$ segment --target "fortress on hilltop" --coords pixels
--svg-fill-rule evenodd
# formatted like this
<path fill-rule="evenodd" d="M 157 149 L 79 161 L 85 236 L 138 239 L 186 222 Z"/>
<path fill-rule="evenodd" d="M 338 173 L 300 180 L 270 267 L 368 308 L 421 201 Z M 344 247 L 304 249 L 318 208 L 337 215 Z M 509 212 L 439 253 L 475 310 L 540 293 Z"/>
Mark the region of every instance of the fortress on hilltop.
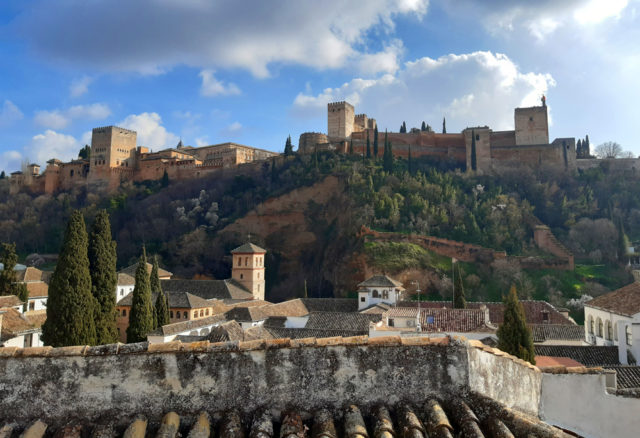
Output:
<path fill-rule="evenodd" d="M 114 126 L 93 128 L 92 134 L 90 158 L 63 162 L 55 157 L 49 160 L 43 174 L 38 164 L 28 164 L 26 172 L 19 171 L 11 173 L 10 184 L 11 193 L 28 190 L 34 193 L 54 193 L 61 190 L 67 190 L 77 186 L 89 184 L 114 189 L 123 181 L 159 180 L 166 174 L 172 181 L 199 177 L 220 169 L 267 159 L 279 155 L 273 152 L 231 142 L 201 147 L 184 146 L 181 140 L 176 147 L 153 152 L 147 147 L 137 145 L 137 132 Z"/>
<path fill-rule="evenodd" d="M 500 165 L 510 163 L 522 163 L 537 167 L 553 167 L 570 170 L 577 167 L 575 138 L 559 138 L 549 143 L 547 106 L 543 98 L 541 106 L 515 109 L 515 129 L 508 131 L 494 131 L 487 126 L 465 128 L 461 133 L 438 133 L 413 129 L 407 133 L 387 132 L 388 140 L 392 145 L 392 151 L 395 157 L 407 158 L 410 152 L 412 157 L 428 156 L 466 165 L 467 169 L 483 173 L 499 170 Z M 328 103 L 328 120 L 327 133 L 303 133 L 300 137 L 298 150 L 302 153 L 311 153 L 317 150 L 332 150 L 348 154 L 353 143 L 353 154 L 365 154 L 367 135 L 373 147 L 376 120 L 364 114 L 355 115 L 354 107 L 346 101 Z M 380 132 L 378 156 L 382 156 L 384 139 Z"/>

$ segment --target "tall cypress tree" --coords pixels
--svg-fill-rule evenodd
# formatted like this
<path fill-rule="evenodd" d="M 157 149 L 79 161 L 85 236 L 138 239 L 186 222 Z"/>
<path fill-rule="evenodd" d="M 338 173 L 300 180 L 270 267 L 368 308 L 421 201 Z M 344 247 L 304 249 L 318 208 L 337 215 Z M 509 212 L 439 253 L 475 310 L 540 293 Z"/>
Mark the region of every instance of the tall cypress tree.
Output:
<path fill-rule="evenodd" d="M 143 246 L 143 251 L 139 261 L 135 276 L 135 285 L 133 293 L 131 309 L 129 315 L 129 326 L 127 329 L 127 342 L 129 343 L 145 341 L 147 334 L 153 330 L 153 310 L 149 276 L 147 269 L 147 263 L 146 252 Z"/>
<path fill-rule="evenodd" d="M 497 332 L 498 340 L 498 348 L 510 354 L 514 355 L 535 365 L 535 352 L 531 332 L 526 323 L 525 315 L 523 307 L 518 298 L 516 288 L 512 285 L 508 295 L 503 298 L 504 308 L 504 316 L 503 323 L 499 328 Z"/>
<path fill-rule="evenodd" d="M 443 116 L 443 118 L 442 133 L 445 134 L 447 133 L 446 128 L 446 120 Z"/>
<path fill-rule="evenodd" d="M 366 147 L 366 156 L 367 158 L 371 158 L 371 152 L 369 135 L 369 131 L 367 129 Z"/>
<path fill-rule="evenodd" d="M 472 132 L 471 153 L 471 167 L 473 171 L 476 171 L 477 169 L 476 147 L 475 133 L 473 129 Z"/>
<path fill-rule="evenodd" d="M 392 153 L 391 144 L 388 140 L 388 134 L 385 130 L 384 154 L 383 155 L 383 170 L 390 173 L 393 171 L 393 157 Z"/>
<path fill-rule="evenodd" d="M 290 135 L 287 138 L 285 145 L 284 151 L 284 155 L 287 156 L 292 155 L 293 153 L 293 148 Z"/>
<path fill-rule="evenodd" d="M 116 291 L 117 281 L 116 264 L 117 260 L 116 249 L 116 242 L 112 240 L 109 216 L 106 210 L 101 210 L 97 215 L 94 221 L 89 238 L 88 252 L 92 285 L 92 293 L 96 301 L 96 333 L 98 345 L 117 342 L 119 338 L 116 323 Z"/>
<path fill-rule="evenodd" d="M 421 131 L 425 132 L 423 131 L 427 131 L 427 129 L 425 121 L 422 121 L 421 130 Z"/>
<path fill-rule="evenodd" d="M 576 146 L 576 152 L 577 158 L 583 158 L 583 152 L 582 143 L 580 139 L 579 139 Z"/>
<path fill-rule="evenodd" d="M 75 345 L 93 345 L 97 344 L 95 323 L 96 303 L 92 293 L 91 276 L 89 270 L 88 247 L 88 239 L 84 219 L 80 211 L 76 210 L 71 215 L 65 233 L 62 247 L 55 270 L 52 275 L 49 287 L 46 313 L 47 317 L 42 327 L 42 339 L 45 344 L 56 347 Z M 116 294 L 112 289 L 111 293 Z"/>
<path fill-rule="evenodd" d="M 585 158 L 589 158 L 591 156 L 590 152 L 590 148 L 589 137 L 587 134 L 585 140 L 583 143 L 583 149 L 585 156 Z"/>
<path fill-rule="evenodd" d="M 15 281 L 15 265 L 17 264 L 18 258 L 15 249 L 15 243 L 2 243 L 2 253 L 0 257 L 0 261 L 3 265 L 3 269 L 0 273 L 0 296 L 13 294 L 13 289 L 12 285 Z"/>
<path fill-rule="evenodd" d="M 374 129 L 374 133 L 373 150 L 373 154 L 374 158 L 377 158 L 379 150 L 378 132 L 377 125 Z"/>
<path fill-rule="evenodd" d="M 158 273 L 159 269 L 158 264 L 157 257 L 154 256 L 152 269 L 150 277 L 150 288 L 152 294 L 157 294 L 154 311 L 154 329 L 170 323 L 168 299 L 162 288 Z"/>
<path fill-rule="evenodd" d="M 458 265 L 458 276 L 456 276 L 454 280 L 455 284 L 454 308 L 461 309 L 465 309 L 467 306 L 466 298 L 463 284 L 462 279 L 461 269 Z M 454 267 L 455 270 L 455 264 Z"/>

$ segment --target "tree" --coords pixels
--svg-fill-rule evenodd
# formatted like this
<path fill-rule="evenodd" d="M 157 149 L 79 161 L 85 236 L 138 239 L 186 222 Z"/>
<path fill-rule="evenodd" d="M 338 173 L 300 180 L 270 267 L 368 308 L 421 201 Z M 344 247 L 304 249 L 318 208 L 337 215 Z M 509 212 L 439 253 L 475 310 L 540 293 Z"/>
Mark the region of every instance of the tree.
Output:
<path fill-rule="evenodd" d="M 157 294 L 154 310 L 154 329 L 170 323 L 168 299 L 162 288 L 158 273 L 159 269 L 158 264 L 157 257 L 154 256 L 152 269 L 150 277 L 150 286 L 151 294 Z"/>
<path fill-rule="evenodd" d="M 91 276 L 89 271 L 88 240 L 84 219 L 80 211 L 76 210 L 72 213 L 66 228 L 63 243 L 55 270 L 52 275 L 49 287 L 46 313 L 47 317 L 42 327 L 42 339 L 45 344 L 55 347 L 78 345 L 96 345 L 96 329 L 95 324 L 96 304 L 92 293 Z"/>
<path fill-rule="evenodd" d="M 383 170 L 390 173 L 393 171 L 393 159 L 392 148 L 391 144 L 388 140 L 388 134 L 385 130 L 384 152 L 383 155 Z"/>
<path fill-rule="evenodd" d="M 293 148 L 290 135 L 287 138 L 285 145 L 284 151 L 284 155 L 287 156 L 289 156 L 293 154 Z"/>
<path fill-rule="evenodd" d="M 166 168 L 163 173 L 163 175 L 161 179 L 161 187 L 163 187 L 163 188 L 168 186 L 170 181 L 169 178 Z"/>
<path fill-rule="evenodd" d="M 472 131 L 471 154 L 471 167 L 473 171 L 477 171 L 477 163 L 476 148 L 476 144 L 475 133 L 473 129 Z"/>
<path fill-rule="evenodd" d="M 354 154 L 353 139 L 350 140 L 349 149 L 349 154 L 352 155 Z"/>
<path fill-rule="evenodd" d="M 131 309 L 129 315 L 129 326 L 127 329 L 127 342 L 129 343 L 145 341 L 147 334 L 153 330 L 153 318 L 154 310 L 153 310 L 149 275 L 147 271 L 147 261 L 145 248 L 144 247 L 139 261 L 135 276 L 135 285 L 133 293 Z"/>
<path fill-rule="evenodd" d="M 81 159 L 88 160 L 90 159 L 91 147 L 88 145 L 86 145 L 82 148 L 81 148 L 78 154 L 78 157 Z"/>
<path fill-rule="evenodd" d="M 88 253 L 93 297 L 96 301 L 96 313 L 95 317 L 97 345 L 113 343 L 117 342 L 119 338 L 116 323 L 116 294 L 117 280 L 116 265 L 117 261 L 116 248 L 116 242 L 112 239 L 109 215 L 106 210 L 101 210 L 97 215 L 93 223 L 89 239 Z"/>
<path fill-rule="evenodd" d="M 408 170 L 409 174 L 412 174 L 412 158 L 411 151 L 411 147 L 409 144 L 408 157 L 407 163 L 408 165 Z"/>
<path fill-rule="evenodd" d="M 616 142 L 609 141 L 598 145 L 595 149 L 595 153 L 597 157 L 602 159 L 609 158 L 616 158 L 620 157 L 623 153 L 622 147 Z"/>
<path fill-rule="evenodd" d="M 455 286 L 454 291 L 455 291 L 454 304 L 454 308 L 461 309 L 465 309 L 467 306 L 466 298 L 463 284 L 462 277 L 461 269 L 462 268 L 458 267 L 458 276 L 455 277 L 454 282 Z M 454 271 L 455 269 L 455 263 L 454 265 Z"/>
<path fill-rule="evenodd" d="M 377 158 L 379 150 L 378 132 L 377 125 L 374 129 L 374 133 L 373 150 L 373 154 L 374 158 Z"/>
<path fill-rule="evenodd" d="M 0 179 L 5 179 L 6 177 L 5 171 L 3 169 L 0 173 Z"/>
<path fill-rule="evenodd" d="M 402 133 L 406 133 L 407 131 L 406 125 L 405 121 L 403 121 L 400 128 L 399 132 Z"/>
<path fill-rule="evenodd" d="M 618 230 L 617 250 L 617 254 L 619 262 L 627 262 L 628 250 L 630 246 L 630 242 L 625 232 L 623 223 L 621 217 L 618 221 L 617 232 Z"/>
<path fill-rule="evenodd" d="M 576 145 L 576 152 L 577 158 L 584 158 L 584 155 L 582 143 L 580 139 L 579 139 Z"/>
<path fill-rule="evenodd" d="M 422 131 L 427 131 L 427 129 L 425 121 L 422 121 L 421 130 Z"/>
<path fill-rule="evenodd" d="M 498 340 L 498 348 L 510 354 L 514 355 L 535 365 L 535 355 L 532 336 L 529 328 L 526 323 L 525 315 L 523 307 L 518 298 L 516 288 L 512 285 L 508 295 L 503 298 L 504 308 L 504 314 L 503 323 L 499 328 L 497 332 Z"/>
<path fill-rule="evenodd" d="M 0 257 L 0 261 L 3 265 L 3 269 L 0 273 L 0 296 L 13 294 L 13 284 L 15 281 L 15 272 L 14 270 L 18 260 L 15 248 L 16 248 L 15 243 L 2 243 L 2 253 Z"/>
<path fill-rule="evenodd" d="M 27 311 L 28 307 L 29 292 L 25 283 L 14 283 L 12 291 L 12 295 L 16 295 L 23 303 L 23 311 Z"/>
<path fill-rule="evenodd" d="M 590 136 L 586 135 L 585 139 L 582 146 L 583 146 L 583 151 L 585 159 L 586 158 L 590 158 L 591 156 L 590 148 L 589 137 Z"/>
<path fill-rule="evenodd" d="M 369 131 L 367 131 L 366 146 L 366 156 L 367 158 L 371 158 L 371 152 L 369 135 Z"/>
<path fill-rule="evenodd" d="M 442 133 L 444 134 L 448 133 L 446 131 L 446 120 L 443 116 L 443 118 Z"/>

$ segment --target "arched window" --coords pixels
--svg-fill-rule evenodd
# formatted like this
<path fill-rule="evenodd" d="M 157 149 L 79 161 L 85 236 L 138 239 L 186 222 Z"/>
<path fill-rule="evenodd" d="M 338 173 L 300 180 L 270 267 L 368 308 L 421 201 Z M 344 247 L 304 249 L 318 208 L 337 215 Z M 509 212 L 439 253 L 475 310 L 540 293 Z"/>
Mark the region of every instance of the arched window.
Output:
<path fill-rule="evenodd" d="M 379 294 L 377 290 L 374 289 L 372 293 L 372 297 L 375 298 L 379 298 Z"/>
<path fill-rule="evenodd" d="M 603 337 L 603 323 L 600 317 L 597 320 L 597 336 L 599 337 Z"/>
<path fill-rule="evenodd" d="M 126 309 L 123 309 L 122 312 L 122 316 L 125 317 L 126 317 L 127 311 L 126 313 Z"/>
<path fill-rule="evenodd" d="M 589 316 L 588 321 L 588 330 L 589 334 L 594 334 L 594 321 L 592 316 Z"/>
<path fill-rule="evenodd" d="M 170 311 L 170 318 L 173 319 L 174 317 L 173 311 Z"/>
<path fill-rule="evenodd" d="M 611 322 L 608 319 L 605 324 L 605 339 L 610 341 L 611 340 L 613 339 L 613 335 Z"/>
<path fill-rule="evenodd" d="M 241 257 L 239 257 L 237 261 L 239 263 L 236 265 L 241 266 Z"/>
<path fill-rule="evenodd" d="M 193 312 L 193 317 L 196 318 L 198 317 L 198 312 L 196 311 Z"/>
<path fill-rule="evenodd" d="M 626 342 L 628 346 L 632 346 L 633 341 L 632 338 L 632 332 L 631 325 L 627 325 L 626 328 L 625 332 L 626 334 Z"/>
<path fill-rule="evenodd" d="M 249 257 L 245 257 L 245 266 L 248 266 Z"/>
<path fill-rule="evenodd" d="M 207 316 L 209 316 L 210 311 L 209 308 L 207 308 L 205 314 Z"/>
<path fill-rule="evenodd" d="M 176 314 L 176 318 L 179 319 L 181 318 L 181 314 L 180 311 L 177 311 Z"/>
<path fill-rule="evenodd" d="M 184 319 L 187 319 L 188 317 L 188 312 L 184 311 L 186 312 L 183 312 Z"/>
<path fill-rule="evenodd" d="M 203 317 L 204 315 L 204 310 L 200 310 L 200 317 Z"/>

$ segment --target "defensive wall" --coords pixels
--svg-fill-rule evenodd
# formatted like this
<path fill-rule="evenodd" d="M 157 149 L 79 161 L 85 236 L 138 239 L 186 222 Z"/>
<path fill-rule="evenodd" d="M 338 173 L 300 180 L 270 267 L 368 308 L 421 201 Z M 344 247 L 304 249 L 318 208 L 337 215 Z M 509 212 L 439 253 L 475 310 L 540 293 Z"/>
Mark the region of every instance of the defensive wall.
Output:
<path fill-rule="evenodd" d="M 552 233 L 548 226 L 542 225 L 536 225 L 534 228 L 534 241 L 538 247 L 554 255 L 560 260 L 565 262 L 564 270 L 575 270 L 575 264 L 574 255 L 563 245 L 562 245 Z"/>
<path fill-rule="evenodd" d="M 606 172 L 611 171 L 621 173 L 628 173 L 636 175 L 640 170 L 640 158 L 617 158 L 601 159 L 592 158 L 588 159 L 580 159 L 576 160 L 577 169 L 582 171 L 591 169 L 600 168 Z"/>
<path fill-rule="evenodd" d="M 512 430 L 528 430 L 526 436 L 561 437 L 562 432 L 536 420 L 540 417 L 552 425 L 559 425 L 588 437 L 628 436 L 640 427 L 640 399 L 616 394 L 615 374 L 598 369 L 555 367 L 544 372 L 530 364 L 480 342 L 457 337 L 428 338 L 391 336 L 375 338 L 351 337 L 264 340 L 212 343 L 207 341 L 184 344 L 177 341 L 164 344 L 115 344 L 93 347 L 82 346 L 57 348 L 45 347 L 24 348 L 8 347 L 0 349 L 0 424 L 12 424 L 24 427 L 37 419 L 51 426 L 98 423 L 107 417 L 125 423 L 141 416 L 158 423 L 164 412 L 173 411 L 182 416 L 194 416 L 201 412 L 237 412 L 246 419 L 256 412 L 315 411 L 322 409 L 338 411 L 355 402 L 365 413 L 380 405 L 421 405 L 428 397 L 444 400 L 457 396 L 471 404 L 482 399 L 484 408 L 475 410 L 481 422 L 493 417 L 503 421 Z"/>

